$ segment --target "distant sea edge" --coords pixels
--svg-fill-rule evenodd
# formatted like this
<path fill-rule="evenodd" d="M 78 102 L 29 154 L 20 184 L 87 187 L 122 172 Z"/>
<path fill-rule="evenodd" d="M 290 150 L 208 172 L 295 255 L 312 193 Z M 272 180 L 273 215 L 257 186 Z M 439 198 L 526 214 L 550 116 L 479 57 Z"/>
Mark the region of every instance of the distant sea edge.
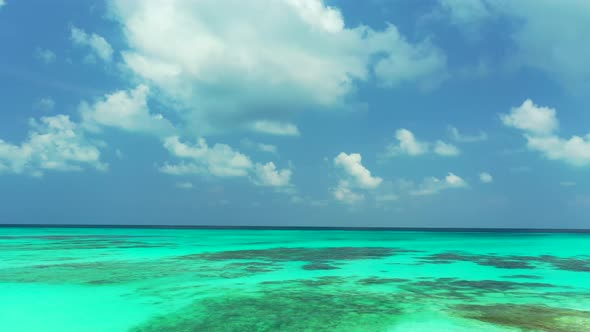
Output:
<path fill-rule="evenodd" d="M 346 231 L 398 231 L 421 232 L 474 232 L 497 233 L 590 233 L 590 229 L 541 228 L 466 228 L 454 227 L 450 228 L 436 227 L 339 227 L 317 226 L 255 226 L 233 225 L 157 225 L 135 224 L 118 225 L 104 224 L 20 224 L 0 223 L 0 228 L 99 228 L 136 229 L 200 229 L 205 230 L 209 229 L 214 230 L 285 230 Z"/>

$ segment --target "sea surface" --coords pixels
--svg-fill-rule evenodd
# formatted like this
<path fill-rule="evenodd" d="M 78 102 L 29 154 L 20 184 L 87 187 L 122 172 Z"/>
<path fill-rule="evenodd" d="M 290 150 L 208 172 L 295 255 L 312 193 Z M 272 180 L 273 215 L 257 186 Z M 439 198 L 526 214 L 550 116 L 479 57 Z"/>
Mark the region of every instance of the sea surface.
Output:
<path fill-rule="evenodd" d="M 308 331 L 352 332 L 441 331 L 528 331 L 575 332 L 590 331 L 590 234 L 483 232 L 427 232 L 405 231 L 183 229 L 58 228 L 0 228 L 0 332 L 94 332 L 219 331 L 223 332 Z"/>

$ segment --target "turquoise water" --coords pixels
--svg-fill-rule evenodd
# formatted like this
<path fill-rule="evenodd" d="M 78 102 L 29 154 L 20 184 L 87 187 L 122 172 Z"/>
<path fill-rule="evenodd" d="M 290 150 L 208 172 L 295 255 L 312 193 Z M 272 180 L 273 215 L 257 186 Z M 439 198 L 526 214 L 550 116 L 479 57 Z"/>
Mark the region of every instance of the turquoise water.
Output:
<path fill-rule="evenodd" d="M 590 331 L 590 234 L 512 233 L 473 233 L 382 231 L 228 230 L 35 228 L 0 228 L 0 331 L 150 332 L 155 331 L 357 331 L 361 332 L 382 331 Z"/>

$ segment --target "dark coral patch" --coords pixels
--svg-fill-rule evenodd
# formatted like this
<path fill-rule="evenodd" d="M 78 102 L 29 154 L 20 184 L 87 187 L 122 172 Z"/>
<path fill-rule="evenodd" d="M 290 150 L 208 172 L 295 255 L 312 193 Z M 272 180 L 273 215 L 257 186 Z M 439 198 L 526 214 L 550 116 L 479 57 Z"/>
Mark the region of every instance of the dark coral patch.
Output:
<path fill-rule="evenodd" d="M 394 323 L 396 318 L 401 312 L 398 302 L 392 297 L 385 295 L 344 291 L 335 292 L 315 291 L 308 290 L 302 291 L 284 289 L 266 293 L 247 295 L 230 295 L 206 299 L 195 303 L 179 311 L 153 319 L 131 330 L 133 332 L 178 331 L 261 332 L 279 331 L 283 332 L 308 331 L 320 332 L 357 331 L 384 331 Z"/>
<path fill-rule="evenodd" d="M 498 325 L 516 328 L 523 331 L 564 332 L 571 332 L 576 331 L 581 332 L 586 331 L 590 331 L 590 311 L 584 311 L 569 309 L 557 308 L 541 305 L 496 304 L 491 305 L 459 305 L 454 308 L 460 316 Z"/>

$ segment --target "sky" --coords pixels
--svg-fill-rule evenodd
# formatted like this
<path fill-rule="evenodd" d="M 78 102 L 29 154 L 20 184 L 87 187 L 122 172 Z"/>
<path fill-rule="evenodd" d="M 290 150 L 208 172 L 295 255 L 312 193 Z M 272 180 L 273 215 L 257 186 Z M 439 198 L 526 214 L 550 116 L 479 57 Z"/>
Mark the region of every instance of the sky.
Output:
<path fill-rule="evenodd" d="M 587 105 L 590 95 L 590 2 L 586 0 L 422 0 L 251 0 L 82 1 L 0 0 L 0 223 L 318 226 L 590 228 L 590 113 Z"/>

